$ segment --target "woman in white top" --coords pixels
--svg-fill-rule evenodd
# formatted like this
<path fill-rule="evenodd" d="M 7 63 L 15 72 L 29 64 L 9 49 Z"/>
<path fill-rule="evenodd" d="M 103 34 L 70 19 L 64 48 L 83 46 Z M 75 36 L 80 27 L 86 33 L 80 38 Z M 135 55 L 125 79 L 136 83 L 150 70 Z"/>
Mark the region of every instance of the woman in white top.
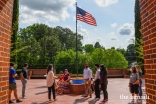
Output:
<path fill-rule="evenodd" d="M 58 100 L 56 99 L 55 90 L 55 79 L 53 71 L 53 65 L 51 64 L 50 63 L 47 69 L 47 78 L 46 76 L 48 90 L 48 96 L 50 103 L 52 101 L 51 98 L 51 90 L 53 93 L 53 97 L 54 101 Z"/>

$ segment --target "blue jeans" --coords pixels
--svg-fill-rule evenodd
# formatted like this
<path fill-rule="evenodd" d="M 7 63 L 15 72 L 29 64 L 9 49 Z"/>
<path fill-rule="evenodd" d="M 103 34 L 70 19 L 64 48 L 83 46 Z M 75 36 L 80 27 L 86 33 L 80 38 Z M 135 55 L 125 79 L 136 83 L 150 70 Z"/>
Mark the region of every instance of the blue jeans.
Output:
<path fill-rule="evenodd" d="M 142 80 L 139 80 L 140 86 L 138 88 L 140 98 L 142 95 Z"/>

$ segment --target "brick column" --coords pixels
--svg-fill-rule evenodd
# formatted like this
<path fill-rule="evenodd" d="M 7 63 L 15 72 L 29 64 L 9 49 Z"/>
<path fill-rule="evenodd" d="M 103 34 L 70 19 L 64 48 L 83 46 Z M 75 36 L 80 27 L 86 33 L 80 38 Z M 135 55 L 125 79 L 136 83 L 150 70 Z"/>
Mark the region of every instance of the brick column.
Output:
<path fill-rule="evenodd" d="M 0 104 L 8 104 L 8 80 L 10 60 L 10 44 L 12 23 L 12 14 L 13 4 L 13 0 L 0 0 Z"/>
<path fill-rule="evenodd" d="M 143 42 L 144 56 L 145 68 L 146 72 L 145 77 L 146 85 L 145 83 L 147 95 L 151 98 L 148 101 L 147 99 L 147 104 L 156 104 L 156 0 L 140 0 L 140 6 L 141 20 L 142 26 Z"/>

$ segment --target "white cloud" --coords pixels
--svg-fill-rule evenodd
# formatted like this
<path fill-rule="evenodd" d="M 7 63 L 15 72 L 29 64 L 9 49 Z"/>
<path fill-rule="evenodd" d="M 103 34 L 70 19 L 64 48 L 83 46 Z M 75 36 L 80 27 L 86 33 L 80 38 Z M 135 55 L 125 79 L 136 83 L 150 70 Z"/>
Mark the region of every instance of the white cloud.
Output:
<path fill-rule="evenodd" d="M 115 4 L 119 1 L 117 0 L 94 0 L 96 4 L 100 7 L 106 7 L 112 4 Z"/>
<path fill-rule="evenodd" d="M 82 40 L 83 45 L 86 44 L 88 44 L 92 42 L 90 41 L 94 41 L 89 38 L 89 34 L 88 30 L 84 28 L 80 25 L 76 26 L 78 27 L 78 34 L 81 34 L 83 37 L 83 42 Z"/>
<path fill-rule="evenodd" d="M 115 40 L 118 41 L 120 40 L 116 37 L 114 32 L 112 32 L 107 35 L 111 40 Z"/>
<path fill-rule="evenodd" d="M 35 22 L 43 20 L 43 21 L 52 22 L 59 22 L 60 20 L 65 21 L 67 17 L 68 19 L 70 16 L 69 12 L 68 14 L 68 9 L 73 10 L 75 9 L 74 5 L 76 1 L 77 0 L 46 0 L 46 3 L 45 0 L 20 0 L 20 23 L 31 24 L 35 23 Z"/>
<path fill-rule="evenodd" d="M 129 23 L 125 23 L 125 24 L 122 25 L 124 26 L 119 27 L 118 31 L 119 35 L 129 35 L 134 36 L 134 25 Z"/>
<path fill-rule="evenodd" d="M 117 23 L 114 23 L 110 25 L 112 26 L 110 27 L 115 28 L 117 25 Z"/>

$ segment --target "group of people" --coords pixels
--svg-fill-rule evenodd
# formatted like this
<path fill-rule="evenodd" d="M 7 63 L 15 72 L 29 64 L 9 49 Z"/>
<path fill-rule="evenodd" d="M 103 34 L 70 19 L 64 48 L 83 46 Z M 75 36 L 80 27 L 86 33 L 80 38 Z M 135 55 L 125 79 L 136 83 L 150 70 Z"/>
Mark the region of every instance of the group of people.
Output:
<path fill-rule="evenodd" d="M 58 82 L 57 83 L 55 79 L 57 78 L 54 76 L 54 71 L 52 63 L 51 65 L 50 63 L 47 69 L 47 76 L 46 76 L 48 91 L 48 96 L 49 102 L 53 101 L 51 99 L 51 91 L 53 94 L 53 98 L 55 102 L 57 100 L 56 96 L 56 92 L 58 94 L 65 94 L 70 93 L 69 87 L 70 81 L 70 72 L 69 74 L 68 69 L 65 69 L 65 70 L 64 74 L 61 70 Z"/>
<path fill-rule="evenodd" d="M 98 101 L 100 98 L 100 92 L 102 89 L 104 98 L 101 102 L 107 102 L 108 100 L 107 83 L 108 85 L 107 74 L 107 70 L 105 66 L 103 65 L 95 64 L 96 72 L 93 80 L 92 71 L 88 66 L 88 63 L 87 63 L 83 66 L 85 66 L 85 68 L 83 72 L 83 76 L 85 81 L 85 93 L 83 97 L 88 97 L 89 95 L 91 99 L 92 97 L 92 89 L 94 86 L 95 95 L 95 99 L 93 100 Z"/>
<path fill-rule="evenodd" d="M 11 103 L 15 103 L 12 101 L 11 100 L 11 94 L 13 90 L 14 94 L 14 95 L 17 103 L 22 102 L 18 97 L 17 92 L 16 77 L 17 76 L 16 71 L 14 68 L 15 64 L 12 62 L 10 63 L 9 78 L 9 104 Z M 28 65 L 29 64 L 25 63 L 20 74 L 21 78 L 22 86 L 22 98 L 25 99 L 26 99 L 26 97 L 25 93 L 26 87 L 28 76 L 28 72 L 27 67 L 28 69 Z"/>
<path fill-rule="evenodd" d="M 138 102 L 140 102 L 142 98 L 142 71 L 139 65 L 136 65 L 132 67 L 131 66 L 130 71 L 131 71 L 130 78 L 128 86 L 130 90 L 130 91 L 132 94 L 132 99 L 133 97 L 132 102 L 134 102 L 135 95 L 134 97 L 135 94 L 136 96 L 136 98 Z"/>
<path fill-rule="evenodd" d="M 108 100 L 107 83 L 108 85 L 107 74 L 107 70 L 105 66 L 103 65 L 95 64 L 95 66 L 96 72 L 94 77 L 92 74 L 92 72 L 91 67 L 90 69 L 87 62 L 84 66 L 85 66 L 83 73 L 83 75 L 85 82 L 85 93 L 83 97 L 88 97 L 89 95 L 91 99 L 92 97 L 92 92 L 94 88 L 95 94 L 95 99 L 97 102 L 100 98 L 100 92 L 102 89 L 103 93 L 103 100 L 100 102 L 107 102 Z M 70 93 L 69 87 L 70 81 L 70 74 L 67 69 L 63 70 L 66 72 L 61 71 L 60 74 L 58 81 L 55 80 L 53 65 L 51 64 L 50 63 L 47 69 L 47 73 L 46 77 L 48 90 L 48 98 L 50 102 L 52 101 L 51 98 L 51 91 L 53 94 L 53 98 L 55 102 L 57 100 L 56 96 L 56 92 L 58 94 L 61 94 L 66 93 L 64 94 Z M 134 95 L 142 97 L 142 87 L 141 89 L 142 83 L 142 71 L 139 65 L 137 65 L 130 68 L 131 70 L 130 78 L 129 83 L 130 92 L 132 93 L 133 99 L 134 97 Z M 14 91 L 14 95 L 17 103 L 22 102 L 18 97 L 17 92 L 16 78 L 15 77 L 17 76 L 16 71 L 14 68 L 14 64 L 15 65 L 12 61 L 10 64 L 9 83 L 9 103 L 13 103 L 15 102 L 11 101 L 11 95 L 12 91 Z M 25 63 L 20 74 L 22 85 L 22 98 L 25 99 L 26 99 L 25 91 L 28 78 L 28 65 L 29 64 Z M 134 98 L 132 101 L 133 102 L 134 102 Z"/>

